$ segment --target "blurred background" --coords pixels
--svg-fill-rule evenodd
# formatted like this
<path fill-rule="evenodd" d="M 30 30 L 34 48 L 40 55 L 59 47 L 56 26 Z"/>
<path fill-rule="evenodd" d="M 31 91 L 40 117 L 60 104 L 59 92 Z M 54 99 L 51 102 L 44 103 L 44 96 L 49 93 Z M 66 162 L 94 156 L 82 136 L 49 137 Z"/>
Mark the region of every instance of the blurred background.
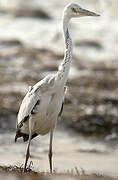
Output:
<path fill-rule="evenodd" d="M 77 167 L 88 172 L 96 172 L 118 177 L 118 171 L 117 167 L 118 161 L 118 19 L 118 0 L 74 0 L 83 7 L 101 14 L 101 17 L 88 17 L 72 20 L 70 30 L 73 43 L 73 59 L 67 85 L 69 88 L 65 100 L 64 110 L 61 119 L 59 119 L 55 133 L 54 142 L 54 168 L 58 171 L 64 171 L 73 169 Z M 72 1 L 68 0 L 52 0 L 48 1 L 44 0 L 1 0 L 0 3 L 0 147 L 0 164 L 11 165 L 15 164 L 19 165 L 23 163 L 26 145 L 20 141 L 16 144 L 14 143 L 15 129 L 15 124 L 20 104 L 30 85 L 33 85 L 44 77 L 45 75 L 56 72 L 58 65 L 62 62 L 64 51 L 64 44 L 62 28 L 62 15 L 64 7 Z M 48 155 L 47 157 L 48 147 L 49 135 L 42 137 L 38 137 L 32 141 L 32 148 L 31 146 L 33 166 L 35 170 L 48 170 Z"/>

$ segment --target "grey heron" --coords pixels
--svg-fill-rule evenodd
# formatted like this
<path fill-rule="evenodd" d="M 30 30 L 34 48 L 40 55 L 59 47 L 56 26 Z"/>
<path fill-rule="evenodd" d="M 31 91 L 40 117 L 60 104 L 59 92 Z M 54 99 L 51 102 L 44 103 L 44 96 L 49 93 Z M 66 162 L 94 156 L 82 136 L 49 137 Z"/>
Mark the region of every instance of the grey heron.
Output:
<path fill-rule="evenodd" d="M 82 8 L 77 4 L 73 3 L 71 3 L 65 7 L 63 15 L 63 29 L 65 44 L 65 51 L 64 58 L 62 62 L 58 68 L 58 71 L 54 74 L 46 76 L 46 77 L 33 86 L 29 88 L 29 89 L 21 104 L 16 124 L 17 126 L 16 130 L 15 143 L 17 140 L 17 138 L 23 137 L 24 142 L 28 140 L 28 142 L 24 167 L 24 171 L 26 171 L 27 164 L 30 154 L 30 146 L 31 140 L 35 137 L 39 135 L 44 135 L 50 132 L 49 154 L 49 159 L 50 171 L 52 174 L 52 149 L 53 133 L 58 117 L 62 115 L 61 114 L 63 109 L 63 104 L 66 91 L 66 84 L 72 58 L 72 43 L 68 28 L 69 22 L 71 18 L 77 18 L 85 16 L 99 16 L 99 15 L 95 13 Z"/>

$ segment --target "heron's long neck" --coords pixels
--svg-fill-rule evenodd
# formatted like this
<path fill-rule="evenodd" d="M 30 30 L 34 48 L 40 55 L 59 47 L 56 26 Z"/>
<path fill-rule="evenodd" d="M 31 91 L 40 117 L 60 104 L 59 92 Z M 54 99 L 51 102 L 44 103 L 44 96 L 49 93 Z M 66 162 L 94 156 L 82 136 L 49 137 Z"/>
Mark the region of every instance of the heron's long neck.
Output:
<path fill-rule="evenodd" d="M 72 58 L 72 43 L 68 28 L 69 20 L 70 19 L 64 18 L 63 19 L 63 28 L 65 43 L 65 50 L 64 59 L 59 67 L 58 74 L 59 81 L 62 82 L 62 85 L 66 85 L 65 84 L 67 80 L 70 67 L 70 65 Z"/>

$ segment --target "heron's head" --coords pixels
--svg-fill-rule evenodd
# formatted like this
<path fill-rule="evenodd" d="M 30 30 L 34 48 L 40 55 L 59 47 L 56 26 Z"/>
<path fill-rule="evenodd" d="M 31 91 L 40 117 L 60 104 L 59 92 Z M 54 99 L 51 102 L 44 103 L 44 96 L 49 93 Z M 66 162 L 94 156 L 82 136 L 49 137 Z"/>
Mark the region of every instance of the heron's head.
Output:
<path fill-rule="evenodd" d="M 64 16 L 65 16 L 70 19 L 71 18 L 77 18 L 85 16 L 101 16 L 93 12 L 89 11 L 85 9 L 84 9 L 77 4 L 73 3 L 72 3 L 68 5 L 67 5 L 64 10 Z"/>

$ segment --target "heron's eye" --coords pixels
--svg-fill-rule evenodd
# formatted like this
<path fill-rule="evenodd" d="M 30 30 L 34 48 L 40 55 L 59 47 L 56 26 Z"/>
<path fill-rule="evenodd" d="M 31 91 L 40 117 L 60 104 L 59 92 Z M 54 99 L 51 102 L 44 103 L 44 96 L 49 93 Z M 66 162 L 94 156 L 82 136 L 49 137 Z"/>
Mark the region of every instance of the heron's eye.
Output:
<path fill-rule="evenodd" d="M 77 13 L 77 10 L 74 8 L 72 8 L 72 11 L 76 13 Z"/>

